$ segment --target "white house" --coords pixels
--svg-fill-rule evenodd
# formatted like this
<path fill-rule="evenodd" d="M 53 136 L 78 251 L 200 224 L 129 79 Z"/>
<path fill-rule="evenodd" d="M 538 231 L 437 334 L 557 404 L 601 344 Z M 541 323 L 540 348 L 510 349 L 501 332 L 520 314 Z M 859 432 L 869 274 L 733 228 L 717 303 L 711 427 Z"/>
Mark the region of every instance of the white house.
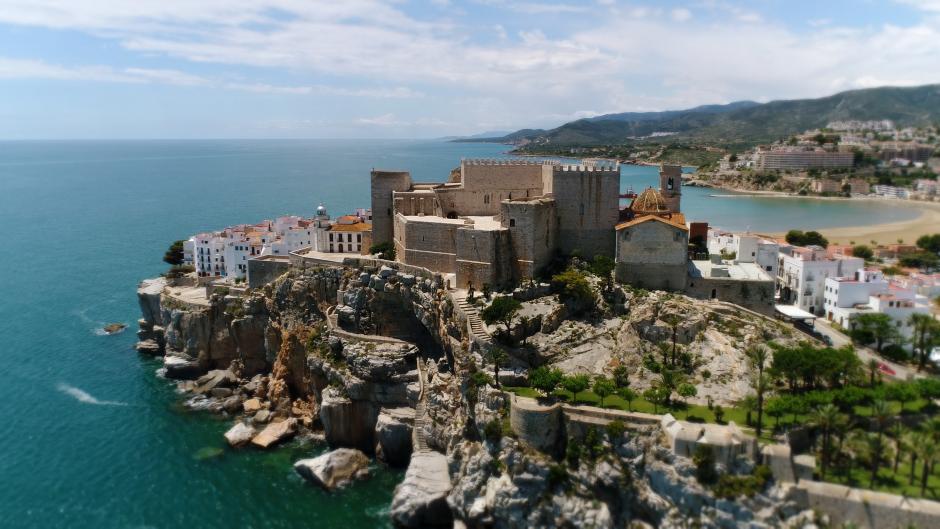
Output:
<path fill-rule="evenodd" d="M 708 233 L 708 250 L 710 254 L 735 254 L 735 261 L 741 263 L 754 263 L 774 278 L 777 274 L 780 245 L 776 242 L 750 233 L 737 234 L 714 229 L 710 229 Z"/>
<path fill-rule="evenodd" d="M 819 246 L 798 247 L 785 245 L 780 248 L 778 261 L 777 284 L 779 303 L 795 305 L 802 310 L 822 316 L 825 311 L 825 283 L 827 278 L 847 277 L 864 266 L 864 260 L 857 257 L 827 257 L 825 249 Z"/>

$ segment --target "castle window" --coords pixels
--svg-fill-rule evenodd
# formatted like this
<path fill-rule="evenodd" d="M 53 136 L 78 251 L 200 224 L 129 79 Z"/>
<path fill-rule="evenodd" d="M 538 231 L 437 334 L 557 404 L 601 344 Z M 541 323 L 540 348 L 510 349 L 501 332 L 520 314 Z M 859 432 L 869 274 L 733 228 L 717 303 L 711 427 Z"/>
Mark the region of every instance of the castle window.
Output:
<path fill-rule="evenodd" d="M 580 205 L 580 215 L 582 215 L 583 216 L 585 212 L 584 204 L 582 202 Z"/>
<path fill-rule="evenodd" d="M 516 224 L 515 219 L 511 218 L 509 224 L 510 227 L 515 227 Z"/>
<path fill-rule="evenodd" d="M 711 298 L 713 299 L 717 298 L 717 291 L 716 289 L 712 289 L 711 294 Z"/>
<path fill-rule="evenodd" d="M 671 177 L 670 177 L 667 182 L 667 189 L 671 191 L 672 190 L 674 189 L 674 179 Z"/>

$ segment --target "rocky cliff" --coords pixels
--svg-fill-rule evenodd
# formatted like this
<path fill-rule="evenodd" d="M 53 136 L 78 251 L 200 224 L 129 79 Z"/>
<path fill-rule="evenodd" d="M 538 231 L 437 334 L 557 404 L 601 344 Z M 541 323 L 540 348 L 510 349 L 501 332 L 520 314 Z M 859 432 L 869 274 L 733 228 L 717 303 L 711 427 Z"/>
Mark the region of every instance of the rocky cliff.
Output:
<path fill-rule="evenodd" d="M 585 451 L 560 459 L 523 444 L 507 428 L 508 398 L 475 373 L 486 368 L 484 345 L 468 336 L 468 324 L 437 276 L 417 277 L 386 267 L 294 269 L 269 285 L 237 296 L 218 291 L 204 305 L 187 302 L 158 280 L 143 283 L 138 293 L 142 312 L 139 351 L 164 356 L 164 373 L 188 393 L 188 405 L 229 416 L 235 421 L 226 436 L 232 446 L 270 447 L 296 434 L 322 436 L 331 446 L 357 448 L 392 465 L 409 465 L 407 477 L 396 493 L 392 514 L 396 523 L 408 526 L 449 526 L 454 518 L 469 527 L 562 527 L 688 526 L 691 518 L 701 527 L 754 527 L 782 525 L 797 514 L 793 506 L 770 493 L 743 502 L 724 502 L 696 483 L 690 462 L 676 459 L 663 446 L 657 426 L 609 434 L 601 426 L 585 437 L 584 428 L 565 434 Z M 523 368 L 537 363 L 582 364 L 604 370 L 612 361 L 638 363 L 630 357 L 671 339 L 720 357 L 738 349 L 726 338 L 730 328 L 740 336 L 779 332 L 748 316 L 687 306 L 691 300 L 658 294 L 620 294 L 628 314 L 587 321 L 568 321 L 553 296 L 543 296 L 526 304 L 535 315 L 522 332 L 532 345 L 513 353 L 511 361 Z"/>

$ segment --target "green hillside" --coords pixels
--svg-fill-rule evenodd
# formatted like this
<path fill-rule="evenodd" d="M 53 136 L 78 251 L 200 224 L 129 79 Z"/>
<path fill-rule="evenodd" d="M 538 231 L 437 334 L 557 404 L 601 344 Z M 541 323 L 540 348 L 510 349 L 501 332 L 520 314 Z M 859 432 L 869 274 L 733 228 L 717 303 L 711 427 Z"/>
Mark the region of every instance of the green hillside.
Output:
<path fill-rule="evenodd" d="M 661 117 L 645 116 L 641 119 L 631 119 L 638 114 L 628 113 L 575 121 L 550 130 L 522 130 L 499 139 L 506 142 L 529 143 L 530 148 L 549 148 L 565 146 L 608 145 L 626 143 L 638 138 L 666 132 L 675 134 L 663 137 L 662 141 L 693 141 L 726 146 L 740 146 L 774 141 L 809 129 L 823 127 L 831 121 L 848 119 L 867 120 L 891 119 L 899 126 L 922 126 L 940 123 L 940 84 L 908 88 L 886 87 L 849 91 L 818 99 L 788 100 L 775 101 L 763 104 L 733 104 L 720 107 L 701 107 L 684 111 L 669 111 L 660 113 Z"/>

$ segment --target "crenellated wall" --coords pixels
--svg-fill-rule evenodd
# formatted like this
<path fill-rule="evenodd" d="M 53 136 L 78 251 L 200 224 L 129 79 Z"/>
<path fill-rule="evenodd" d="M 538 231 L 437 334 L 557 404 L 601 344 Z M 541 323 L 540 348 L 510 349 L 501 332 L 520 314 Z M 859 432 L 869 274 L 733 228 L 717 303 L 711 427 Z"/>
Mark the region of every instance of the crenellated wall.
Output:
<path fill-rule="evenodd" d="M 558 246 L 561 252 L 569 254 L 575 251 L 588 258 L 598 255 L 614 256 L 614 229 L 619 217 L 619 195 L 620 173 L 619 166 L 553 166 L 550 194 L 555 198 L 558 220 Z"/>

